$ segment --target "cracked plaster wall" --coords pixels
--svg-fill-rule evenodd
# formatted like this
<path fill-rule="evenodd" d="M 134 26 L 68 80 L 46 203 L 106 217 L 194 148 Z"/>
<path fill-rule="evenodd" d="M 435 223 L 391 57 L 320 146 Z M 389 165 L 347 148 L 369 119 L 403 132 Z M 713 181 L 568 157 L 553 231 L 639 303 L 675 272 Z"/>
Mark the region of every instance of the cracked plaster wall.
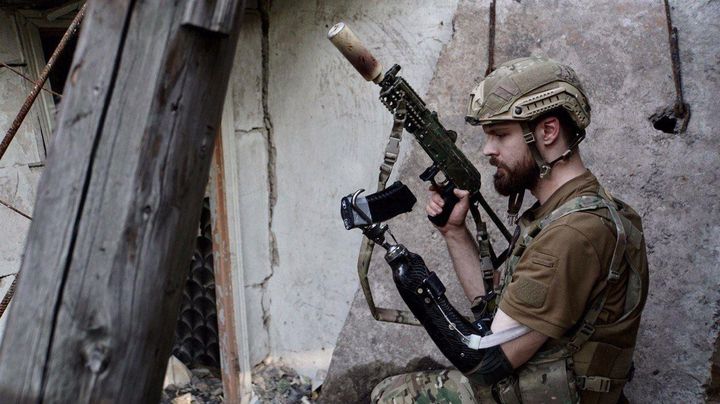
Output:
<path fill-rule="evenodd" d="M 290 365 L 305 375 L 322 380 L 354 294 L 358 287 L 354 261 L 359 241 L 358 234 L 345 232 L 337 214 L 340 197 L 360 187 L 373 189 L 392 119 L 377 101 L 377 88 L 363 80 L 325 38 L 329 27 L 341 19 L 347 21 L 361 37 L 374 38 L 371 48 L 388 66 L 395 62 L 403 64 L 420 92 L 425 91 L 441 48 L 450 36 L 455 2 L 405 1 L 390 4 L 346 1 L 308 2 L 274 1 L 269 9 L 260 4 L 259 10 L 247 12 L 233 75 L 235 138 L 239 156 L 241 185 L 242 259 L 245 273 L 248 326 L 252 364 L 267 356 Z"/>
<path fill-rule="evenodd" d="M 246 308 L 251 364 L 260 363 L 269 353 L 269 336 L 267 326 L 267 306 L 269 302 L 267 292 L 267 281 L 272 273 L 269 224 L 269 152 L 268 129 L 265 125 L 265 115 L 263 98 L 264 70 L 262 17 L 257 9 L 246 10 L 238 43 L 231 81 L 231 88 L 234 106 L 234 115 L 235 129 L 233 146 L 236 147 L 240 182 L 239 191 L 240 212 L 234 212 L 241 224 L 242 262 L 244 273 Z"/>

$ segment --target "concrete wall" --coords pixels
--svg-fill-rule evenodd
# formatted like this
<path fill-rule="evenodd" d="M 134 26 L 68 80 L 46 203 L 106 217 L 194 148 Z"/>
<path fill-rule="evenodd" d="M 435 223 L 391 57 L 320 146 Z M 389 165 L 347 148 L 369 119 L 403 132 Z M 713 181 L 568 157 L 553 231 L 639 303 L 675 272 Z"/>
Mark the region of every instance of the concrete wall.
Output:
<path fill-rule="evenodd" d="M 376 187 L 377 171 L 391 123 L 389 115 L 377 101 L 377 88 L 363 80 L 325 38 L 329 27 L 342 19 L 351 25 L 358 35 L 374 40 L 370 47 L 381 61 L 402 63 L 422 94 L 426 89 L 442 46 L 451 36 L 454 2 L 408 1 L 392 3 L 343 1 L 323 2 L 273 1 L 271 9 L 248 12 L 237 56 L 232 90 L 235 106 L 235 140 L 241 160 L 241 208 L 243 259 L 252 363 L 268 356 L 298 369 L 302 374 L 322 380 L 357 286 L 354 260 L 360 239 L 358 234 L 345 232 L 337 214 L 340 197 L 361 187 L 369 189 Z"/>
<path fill-rule="evenodd" d="M 35 191 L 41 168 L 31 168 L 30 165 L 41 161 L 41 153 L 38 148 L 39 127 L 37 110 L 34 106 L 17 133 L 14 140 L 0 162 L 0 201 L 7 203 L 27 215 L 31 215 L 35 198 Z M 0 250 L 0 296 L 4 296 L 14 277 L 20 266 L 25 237 L 31 221 L 0 203 L 0 225 L 2 229 Z M 30 90 L 32 85 L 6 68 L 0 67 L 0 134 L 5 135 Z M 0 61 L 13 65 L 26 62 L 26 58 L 23 54 L 14 19 L 6 11 L 0 11 Z M 19 66 L 15 68 L 28 75 L 32 75 L 27 67 Z M 2 335 L 6 318 L 0 319 L 0 335 Z"/>
<path fill-rule="evenodd" d="M 226 147 L 235 147 L 238 158 L 240 211 L 234 212 L 235 220 L 241 221 L 242 265 L 244 270 L 245 296 L 248 308 L 247 315 L 250 352 L 250 363 L 257 364 L 269 354 L 269 336 L 266 325 L 266 312 L 267 298 L 265 280 L 270 276 L 272 269 L 270 257 L 269 204 L 268 163 L 269 154 L 268 129 L 265 125 L 263 102 L 263 82 L 264 68 L 262 48 L 263 38 L 260 13 L 256 10 L 248 10 L 244 19 L 232 76 L 231 92 L 234 103 L 234 119 L 235 123 L 234 142 L 227 142 Z"/>
<path fill-rule="evenodd" d="M 327 368 L 338 335 L 344 322 L 357 285 L 354 261 L 359 234 L 345 232 L 338 217 L 339 198 L 360 187 L 373 190 L 391 122 L 390 116 L 377 100 L 377 87 L 365 82 L 338 53 L 325 38 L 328 28 L 340 20 L 345 20 L 361 38 L 367 38 L 380 61 L 407 65 L 406 74 L 414 79 L 421 93 L 425 92 L 442 46 L 450 37 L 454 2 L 404 0 L 391 2 L 325 1 L 314 2 L 273 1 L 270 13 L 270 46 L 268 99 L 276 157 L 275 193 L 277 200 L 272 219 L 272 230 L 277 240 L 277 259 L 268 287 L 270 298 L 270 341 L 272 353 L 302 373 L 314 376 L 315 371 Z"/>

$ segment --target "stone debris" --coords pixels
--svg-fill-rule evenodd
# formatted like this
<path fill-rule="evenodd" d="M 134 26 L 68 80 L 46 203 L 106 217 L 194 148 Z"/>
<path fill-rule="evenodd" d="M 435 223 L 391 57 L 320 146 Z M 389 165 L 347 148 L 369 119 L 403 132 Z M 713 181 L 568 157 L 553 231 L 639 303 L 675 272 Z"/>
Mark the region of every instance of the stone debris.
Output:
<path fill-rule="evenodd" d="M 172 384 L 165 387 L 162 393 L 160 404 L 217 404 L 224 403 L 223 395 L 222 382 L 219 372 L 215 373 L 212 370 L 204 368 L 195 368 L 190 371 L 191 375 L 189 383 L 183 386 L 179 386 Z"/>
<path fill-rule="evenodd" d="M 173 355 L 169 359 L 163 384 L 163 389 L 167 389 L 171 384 L 177 388 L 184 387 L 190 383 L 192 376 L 191 372 L 182 362 Z"/>
<path fill-rule="evenodd" d="M 254 367 L 252 374 L 252 384 L 253 392 L 250 404 L 309 404 L 317 401 L 320 388 L 313 390 L 311 378 L 300 376 L 292 369 L 282 365 L 273 363 L 261 363 Z M 189 371 L 189 382 L 181 386 L 171 383 L 166 383 L 162 395 L 160 404 L 216 404 L 225 403 L 224 399 L 221 376 L 217 370 L 205 368 L 195 368 Z M 173 362 L 171 357 L 168 370 Z"/>
<path fill-rule="evenodd" d="M 171 404 L 192 404 L 195 402 L 197 402 L 195 397 L 190 393 L 186 393 L 173 399 Z"/>
<path fill-rule="evenodd" d="M 318 391 L 313 391 L 311 378 L 300 376 L 292 369 L 278 364 L 268 363 L 260 363 L 254 367 L 252 374 L 252 386 L 256 397 L 252 403 L 284 404 L 309 403 L 316 401 L 318 397 Z"/>

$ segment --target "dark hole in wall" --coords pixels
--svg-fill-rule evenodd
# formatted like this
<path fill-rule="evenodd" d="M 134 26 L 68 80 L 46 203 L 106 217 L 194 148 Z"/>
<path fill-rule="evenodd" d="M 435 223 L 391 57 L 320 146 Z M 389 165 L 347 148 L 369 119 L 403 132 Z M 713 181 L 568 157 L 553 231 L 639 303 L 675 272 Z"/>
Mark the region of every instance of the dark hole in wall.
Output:
<path fill-rule="evenodd" d="M 78 32 L 68 42 L 66 46 L 55 62 L 51 71 L 48 77 L 52 90 L 58 93 L 62 94 L 65 82 L 70 70 L 73 56 L 77 44 Z M 59 28 L 40 28 L 39 33 L 44 56 L 47 63 L 59 43 L 66 30 Z M 54 100 L 57 105 L 60 101 L 60 97 L 53 95 Z"/>
<path fill-rule="evenodd" d="M 670 115 L 663 115 L 653 122 L 653 127 L 657 130 L 661 131 L 665 133 L 674 133 L 677 122 L 676 118 Z"/>
<path fill-rule="evenodd" d="M 686 128 L 690 113 L 689 108 L 686 104 L 680 104 L 680 106 L 674 105 L 659 109 L 648 118 L 653 126 L 653 128 L 664 133 L 672 134 L 676 134 L 684 132 Z"/>

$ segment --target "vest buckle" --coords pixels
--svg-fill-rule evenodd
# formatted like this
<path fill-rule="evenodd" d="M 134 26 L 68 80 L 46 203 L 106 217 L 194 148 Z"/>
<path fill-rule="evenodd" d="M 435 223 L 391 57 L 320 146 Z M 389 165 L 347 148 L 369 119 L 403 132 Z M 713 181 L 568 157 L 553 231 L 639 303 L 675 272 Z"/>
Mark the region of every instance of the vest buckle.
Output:
<path fill-rule="evenodd" d="M 611 391 L 612 380 L 609 378 L 597 376 L 576 376 L 576 384 L 578 389 L 596 392 L 607 393 Z"/>

